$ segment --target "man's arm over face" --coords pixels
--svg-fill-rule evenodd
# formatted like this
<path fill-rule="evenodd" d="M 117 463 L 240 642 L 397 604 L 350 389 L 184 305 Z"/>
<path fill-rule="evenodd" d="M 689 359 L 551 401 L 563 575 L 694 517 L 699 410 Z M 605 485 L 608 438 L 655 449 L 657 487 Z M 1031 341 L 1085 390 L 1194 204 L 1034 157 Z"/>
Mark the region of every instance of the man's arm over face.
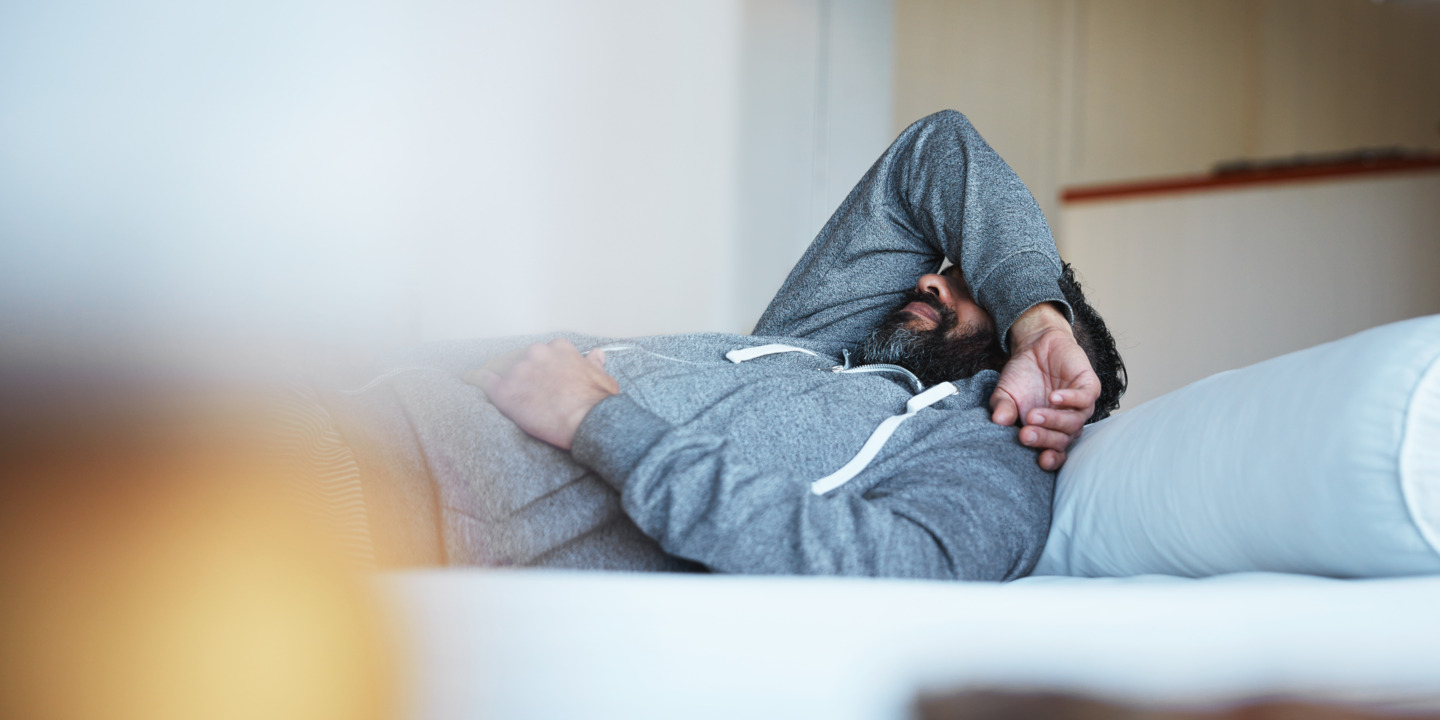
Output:
<path fill-rule="evenodd" d="M 1061 265 L 1048 225 L 1028 189 L 959 112 L 945 111 L 920 120 L 904 131 L 855 187 L 799 261 L 756 326 L 755 335 L 819 338 L 857 345 L 899 301 L 902 293 L 948 258 L 959 266 L 976 301 L 993 317 L 1003 346 L 1008 350 L 1009 328 L 1026 309 L 1051 301 L 1069 317 L 1069 309 L 1057 284 Z"/>
<path fill-rule="evenodd" d="M 1001 345 L 1011 354 L 991 404 L 996 424 L 1022 424 L 1021 442 L 1043 451 L 1036 461 L 1047 470 L 1057 470 L 1064 461 L 1067 447 L 1093 412 L 1100 385 L 1068 327 L 1071 311 L 1057 283 L 1062 266 L 1043 214 L 1022 182 L 961 114 L 949 110 L 925 118 L 908 128 L 864 176 L 797 264 L 755 328 L 756 335 L 816 337 L 857 344 L 896 306 L 903 292 L 947 257 L 959 267 L 974 299 L 993 318 Z"/>

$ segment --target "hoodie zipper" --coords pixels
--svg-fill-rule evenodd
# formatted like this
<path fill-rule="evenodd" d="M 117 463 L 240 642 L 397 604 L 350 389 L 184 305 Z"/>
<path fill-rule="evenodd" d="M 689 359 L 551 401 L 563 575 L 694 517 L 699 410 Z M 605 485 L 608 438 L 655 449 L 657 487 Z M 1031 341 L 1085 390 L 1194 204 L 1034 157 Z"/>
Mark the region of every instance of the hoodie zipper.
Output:
<path fill-rule="evenodd" d="M 831 367 L 831 372 L 842 373 L 897 373 L 902 375 L 910 382 L 916 393 L 922 392 L 925 388 L 924 384 L 910 371 L 902 366 L 884 363 L 879 363 L 851 366 L 850 350 L 842 350 L 843 364 Z"/>

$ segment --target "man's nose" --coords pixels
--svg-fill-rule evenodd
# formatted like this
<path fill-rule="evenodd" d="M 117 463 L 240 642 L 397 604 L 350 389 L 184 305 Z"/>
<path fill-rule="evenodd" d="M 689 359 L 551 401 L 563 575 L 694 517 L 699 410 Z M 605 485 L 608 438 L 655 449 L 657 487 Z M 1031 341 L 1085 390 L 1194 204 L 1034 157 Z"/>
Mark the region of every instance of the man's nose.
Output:
<path fill-rule="evenodd" d="M 937 274 L 926 274 L 921 277 L 917 283 L 917 291 L 933 295 L 944 305 L 950 306 L 953 298 L 953 294 L 948 281 L 944 276 Z"/>

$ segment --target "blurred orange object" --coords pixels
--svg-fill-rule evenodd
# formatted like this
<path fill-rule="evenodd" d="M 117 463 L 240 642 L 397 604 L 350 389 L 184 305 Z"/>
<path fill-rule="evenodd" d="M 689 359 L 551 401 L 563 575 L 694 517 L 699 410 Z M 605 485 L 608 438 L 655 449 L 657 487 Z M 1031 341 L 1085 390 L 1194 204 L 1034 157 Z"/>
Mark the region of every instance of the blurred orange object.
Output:
<path fill-rule="evenodd" d="M 397 709 L 396 665 L 382 610 L 366 578 L 312 528 L 278 489 L 284 483 L 253 451 L 244 415 L 221 403 L 170 402 L 142 397 L 94 404 L 83 413 L 64 403 L 42 402 L 18 412 L 12 403 L 0 424 L 0 630 L 0 718 L 341 719 L 395 717 Z"/>

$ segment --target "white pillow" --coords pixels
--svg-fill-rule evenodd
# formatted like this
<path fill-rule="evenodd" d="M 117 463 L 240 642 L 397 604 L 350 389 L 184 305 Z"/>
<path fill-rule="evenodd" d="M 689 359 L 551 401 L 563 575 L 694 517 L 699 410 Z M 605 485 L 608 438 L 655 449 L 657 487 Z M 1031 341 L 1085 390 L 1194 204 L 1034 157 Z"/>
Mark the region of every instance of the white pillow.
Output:
<path fill-rule="evenodd" d="M 1347 338 L 1204 379 L 1085 429 L 1059 476 L 1051 532 L 1035 575 L 1123 576 L 1150 573 L 1193 576 L 1252 571 L 1290 572 L 1342 577 L 1371 577 L 1440 573 L 1440 319 L 1438 315 L 1381 326 Z"/>

